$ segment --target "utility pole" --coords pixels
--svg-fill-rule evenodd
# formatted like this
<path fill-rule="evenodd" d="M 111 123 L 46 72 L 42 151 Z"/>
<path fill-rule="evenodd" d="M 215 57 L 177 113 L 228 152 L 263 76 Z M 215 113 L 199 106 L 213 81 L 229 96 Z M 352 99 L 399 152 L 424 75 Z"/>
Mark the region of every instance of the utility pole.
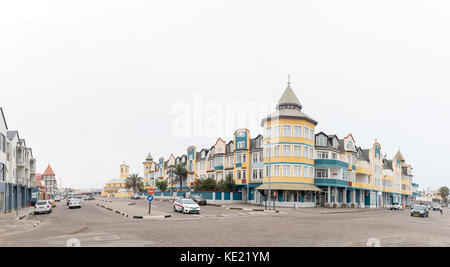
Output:
<path fill-rule="evenodd" d="M 271 196 L 271 176 L 272 174 L 270 162 L 271 162 L 271 156 L 272 148 L 269 142 L 269 200 L 268 198 L 269 204 L 268 202 L 269 206 L 269 210 L 270 208 L 270 202 L 272 197 Z"/>

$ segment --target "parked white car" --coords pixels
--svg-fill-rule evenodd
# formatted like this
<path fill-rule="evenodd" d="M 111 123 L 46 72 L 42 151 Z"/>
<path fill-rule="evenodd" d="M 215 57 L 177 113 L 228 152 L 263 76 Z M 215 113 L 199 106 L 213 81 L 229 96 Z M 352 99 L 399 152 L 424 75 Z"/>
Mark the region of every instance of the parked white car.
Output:
<path fill-rule="evenodd" d="M 76 208 L 81 208 L 81 200 L 77 198 L 71 198 L 69 202 L 69 209 Z"/>
<path fill-rule="evenodd" d="M 52 206 L 50 202 L 51 201 L 45 200 L 39 200 L 41 201 L 37 201 L 34 207 L 34 214 L 37 215 L 35 214 L 47 213 L 47 214 L 52 212 Z"/>
<path fill-rule="evenodd" d="M 401 204 L 397 203 L 393 203 L 393 204 L 390 209 L 393 210 L 402 210 L 403 208 Z"/>
<path fill-rule="evenodd" d="M 199 214 L 201 210 L 200 206 L 194 201 L 191 199 L 178 199 L 174 201 L 173 210 L 177 212 L 190 213 L 197 213 Z"/>

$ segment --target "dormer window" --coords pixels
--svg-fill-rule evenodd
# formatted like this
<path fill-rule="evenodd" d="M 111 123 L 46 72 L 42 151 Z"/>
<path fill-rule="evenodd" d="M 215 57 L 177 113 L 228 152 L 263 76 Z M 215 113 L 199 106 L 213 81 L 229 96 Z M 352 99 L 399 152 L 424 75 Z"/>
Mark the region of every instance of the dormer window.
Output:
<path fill-rule="evenodd" d="M 322 146 L 326 147 L 327 145 L 327 137 L 323 135 L 320 135 L 316 136 L 316 146 Z"/>
<path fill-rule="evenodd" d="M 336 148 L 337 150 L 338 146 L 338 143 L 336 138 L 334 138 L 332 142 L 333 149 L 334 148 Z"/>

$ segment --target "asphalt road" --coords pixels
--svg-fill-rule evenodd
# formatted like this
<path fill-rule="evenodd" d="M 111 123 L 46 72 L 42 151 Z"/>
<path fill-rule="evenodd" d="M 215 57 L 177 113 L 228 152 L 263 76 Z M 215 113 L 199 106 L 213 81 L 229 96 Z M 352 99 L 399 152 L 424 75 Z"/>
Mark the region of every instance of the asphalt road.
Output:
<path fill-rule="evenodd" d="M 376 238 L 382 246 L 450 246 L 450 217 L 449 210 L 445 210 L 444 215 L 440 215 L 438 211 L 431 211 L 431 218 L 410 217 L 408 210 L 400 211 L 378 210 L 374 211 L 342 213 L 338 210 L 316 209 L 285 210 L 282 214 L 274 214 L 231 211 L 218 207 L 206 207 L 203 212 L 206 217 L 201 217 L 190 214 L 176 214 L 173 218 L 154 220 L 130 219 L 99 207 L 95 205 L 96 201 L 83 203 L 81 209 L 70 210 L 63 204 L 59 204 L 50 215 L 31 215 L 23 220 L 40 221 L 39 225 L 26 231 L 12 232 L 0 235 L 0 246 L 66 246 L 68 240 L 74 239 L 79 240 L 81 246 L 233 246 L 366 246 L 369 239 Z M 155 206 L 163 209 L 172 207 L 170 202 L 155 202 Z M 142 200 L 139 205 L 146 205 Z"/>

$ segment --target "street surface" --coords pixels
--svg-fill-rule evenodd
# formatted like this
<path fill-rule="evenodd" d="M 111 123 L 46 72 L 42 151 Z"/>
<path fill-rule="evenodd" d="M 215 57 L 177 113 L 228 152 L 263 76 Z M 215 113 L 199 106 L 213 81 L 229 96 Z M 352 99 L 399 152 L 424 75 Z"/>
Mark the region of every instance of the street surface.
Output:
<path fill-rule="evenodd" d="M 52 214 L 38 215 L 30 215 L 19 222 L 20 226 L 10 228 L 6 231 L 0 231 L 0 246 L 66 246 L 69 239 L 70 245 L 79 244 L 85 246 L 233 246 L 366 246 L 369 239 L 376 238 L 382 246 L 450 246 L 450 210 L 445 209 L 443 216 L 437 211 L 430 211 L 431 218 L 410 217 L 409 209 L 402 211 L 378 210 L 336 209 L 313 208 L 309 209 L 280 209 L 281 213 L 272 213 L 256 211 L 228 210 L 222 207 L 210 206 L 203 206 L 201 215 L 175 213 L 172 209 L 172 203 L 164 201 L 153 201 L 152 210 L 172 214 L 170 218 L 151 220 L 128 218 L 95 205 L 106 203 L 95 199 L 94 201 L 82 201 L 82 209 L 67 209 L 64 201 L 58 203 Z M 145 210 L 148 206 L 147 200 L 113 200 L 139 206 Z M 38 225 L 34 226 L 38 220 Z"/>

